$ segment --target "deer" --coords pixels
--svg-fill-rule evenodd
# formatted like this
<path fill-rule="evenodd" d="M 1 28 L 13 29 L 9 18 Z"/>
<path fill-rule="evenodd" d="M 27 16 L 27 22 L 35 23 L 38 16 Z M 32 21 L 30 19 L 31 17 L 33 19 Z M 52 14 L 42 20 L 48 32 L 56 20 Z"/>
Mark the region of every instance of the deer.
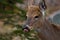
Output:
<path fill-rule="evenodd" d="M 56 14 L 54 12 L 58 11 L 59 10 L 60 10 L 59 0 L 54 0 L 52 1 L 55 3 L 51 3 L 50 1 L 52 0 L 43 0 L 41 1 L 40 1 L 39 5 L 32 5 L 28 6 L 28 9 L 26 15 L 27 16 L 26 23 L 24 25 L 23 30 L 26 31 L 31 31 L 29 30 L 34 29 L 38 34 L 37 33 L 38 38 L 42 38 L 41 39 L 42 40 L 60 40 L 60 26 L 56 25 L 48 20 L 51 14 Z M 58 2 L 55 2 L 53 1 L 57 1 Z M 57 7 L 56 5 L 57 3 Z M 46 4 L 46 5 L 45 6 L 45 4 Z M 53 4 L 53 5 L 52 6 L 52 4 Z M 51 7 L 50 8 L 50 6 L 51 6 Z M 48 1 L 49 1 L 49 2 L 48 2 Z M 40 39 L 39 39 L 39 40 L 40 40 Z"/>

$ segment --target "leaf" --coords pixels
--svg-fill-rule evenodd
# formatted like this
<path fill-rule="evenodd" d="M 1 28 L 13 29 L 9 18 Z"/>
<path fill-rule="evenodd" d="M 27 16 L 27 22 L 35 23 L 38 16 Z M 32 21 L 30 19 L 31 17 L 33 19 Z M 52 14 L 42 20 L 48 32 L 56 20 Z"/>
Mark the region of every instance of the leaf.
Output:
<path fill-rule="evenodd" d="M 23 3 L 23 0 L 16 0 L 16 2 L 21 3 Z"/>

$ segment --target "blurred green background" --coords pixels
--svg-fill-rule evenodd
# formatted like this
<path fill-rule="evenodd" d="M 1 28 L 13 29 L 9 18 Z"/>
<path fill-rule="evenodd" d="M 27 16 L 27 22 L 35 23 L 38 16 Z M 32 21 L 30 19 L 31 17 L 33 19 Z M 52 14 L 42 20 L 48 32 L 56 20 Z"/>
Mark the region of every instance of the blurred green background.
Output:
<path fill-rule="evenodd" d="M 36 37 L 37 34 L 33 29 L 29 32 L 25 33 L 24 31 L 23 33 L 22 26 L 26 19 L 26 10 L 24 10 L 20 8 L 19 9 L 16 5 L 16 3 L 23 4 L 24 4 L 24 0 L 0 0 L 0 40 L 38 40 L 37 35 Z"/>

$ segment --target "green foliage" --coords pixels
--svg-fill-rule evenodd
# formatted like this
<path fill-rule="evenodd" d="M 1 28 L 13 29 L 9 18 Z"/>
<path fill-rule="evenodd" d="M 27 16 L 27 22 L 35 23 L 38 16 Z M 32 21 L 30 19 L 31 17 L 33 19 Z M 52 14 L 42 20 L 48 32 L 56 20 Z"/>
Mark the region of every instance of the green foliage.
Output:
<path fill-rule="evenodd" d="M 11 39 L 12 38 L 12 36 L 16 36 L 19 35 L 20 37 L 22 37 L 22 40 L 25 38 L 27 38 L 28 40 L 38 40 L 38 39 L 35 34 L 37 33 L 34 30 L 30 30 L 30 32 L 27 32 L 27 33 L 23 32 L 23 30 L 22 30 L 22 25 L 20 25 L 18 24 L 19 21 L 23 21 L 26 20 L 26 11 L 25 10 L 23 10 L 16 7 L 15 3 L 18 2 L 18 3 L 23 3 L 23 0 L 0 0 L 0 14 L 2 14 L 2 16 L 0 16 L 0 20 L 2 18 L 7 20 L 4 20 L 5 23 L 4 23 L 4 25 L 8 25 L 9 24 L 13 25 L 15 27 L 17 28 L 17 30 L 15 30 L 11 33 L 10 34 L 4 34 L 4 35 L 0 34 L 0 40 L 13 40 Z M 14 10 L 18 10 L 18 12 L 15 12 Z M 32 36 L 31 34 L 33 34 Z M 18 18 L 17 18 L 18 15 Z M 23 35 L 25 35 L 23 36 Z M 34 36 L 33 35 L 34 35 Z"/>
<path fill-rule="evenodd" d="M 13 13 L 13 10 L 11 10 L 14 9 L 14 6 L 16 2 L 23 3 L 23 0 L 0 0 L 0 13 L 9 13 L 9 14 Z M 8 6 L 12 8 L 12 9 L 10 10 L 5 10 L 6 6 Z"/>
<path fill-rule="evenodd" d="M 16 0 L 16 2 L 23 3 L 23 0 Z"/>
<path fill-rule="evenodd" d="M 18 35 L 22 37 L 22 39 L 27 38 L 29 40 L 38 40 L 37 36 L 35 35 L 37 34 L 34 30 L 30 30 L 30 32 L 25 32 L 22 30 L 22 26 L 18 25 L 16 25 L 17 28 L 18 29 L 13 31 L 13 35 L 17 35 L 16 36 Z M 33 35 L 32 36 L 32 34 L 33 34 Z M 23 35 L 24 35 L 24 36 L 23 37 Z"/>
<path fill-rule="evenodd" d="M 12 40 L 11 34 L 3 34 L 5 35 L 0 34 L 0 40 Z"/>

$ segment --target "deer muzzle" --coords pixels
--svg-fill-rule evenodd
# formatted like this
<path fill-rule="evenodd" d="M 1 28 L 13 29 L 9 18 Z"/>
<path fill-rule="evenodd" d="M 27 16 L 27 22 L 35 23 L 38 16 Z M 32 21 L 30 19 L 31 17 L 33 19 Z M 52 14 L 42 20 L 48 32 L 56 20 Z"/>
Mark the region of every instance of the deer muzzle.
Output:
<path fill-rule="evenodd" d="M 32 19 L 31 21 L 30 17 L 28 20 L 27 18 L 25 25 L 24 23 L 23 29 L 24 31 L 29 32 L 32 28 L 33 23 L 34 23 Z"/>

